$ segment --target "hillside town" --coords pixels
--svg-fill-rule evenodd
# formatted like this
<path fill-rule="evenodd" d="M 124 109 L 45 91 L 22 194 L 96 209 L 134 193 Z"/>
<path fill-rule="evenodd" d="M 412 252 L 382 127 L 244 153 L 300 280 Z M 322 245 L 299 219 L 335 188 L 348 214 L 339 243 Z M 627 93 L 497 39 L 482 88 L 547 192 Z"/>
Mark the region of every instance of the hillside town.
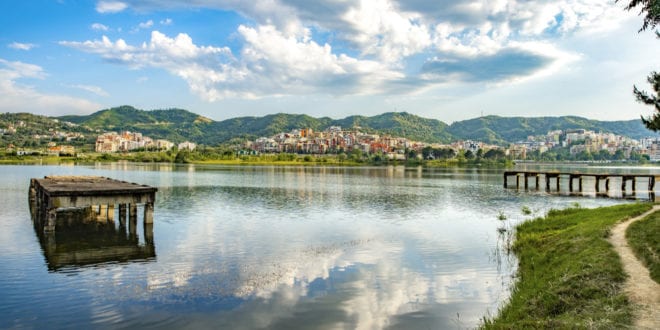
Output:
<path fill-rule="evenodd" d="M 439 153 L 429 153 L 428 150 L 445 150 L 443 158 L 449 158 L 459 155 L 476 156 L 485 155 L 489 152 L 514 160 L 540 159 L 544 154 L 557 150 L 561 150 L 574 159 L 587 160 L 594 159 L 592 155 L 599 155 L 601 159 L 625 160 L 642 156 L 653 162 L 660 161 L 660 139 L 656 138 L 632 139 L 624 136 L 581 129 L 551 130 L 544 135 L 528 136 L 526 140 L 508 144 L 507 146 L 491 144 L 475 140 L 460 140 L 445 144 L 414 141 L 407 138 L 381 134 L 368 133 L 357 127 L 346 129 L 339 126 L 331 126 L 319 132 L 309 128 L 301 128 L 279 133 L 269 137 L 262 137 L 233 146 L 237 154 L 260 154 L 277 153 L 310 154 L 316 155 L 349 153 L 356 151 L 368 155 L 381 155 L 391 160 L 406 160 L 412 157 L 419 159 L 435 159 Z M 93 150 L 99 153 L 109 153 L 139 151 L 167 151 L 176 146 L 178 150 L 195 150 L 197 146 L 195 142 L 185 141 L 177 144 L 164 139 L 155 139 L 138 132 L 123 131 L 99 133 L 94 141 Z M 6 152 L 12 152 L 18 155 L 43 154 L 55 156 L 75 156 L 78 150 L 70 144 L 86 140 L 84 133 L 66 130 L 69 128 L 78 128 L 76 124 L 61 121 L 61 129 L 51 128 L 28 136 L 33 145 L 41 145 L 41 149 L 25 147 L 19 148 L 10 143 L 6 148 Z M 25 121 L 17 121 L 0 129 L 0 136 L 10 136 L 29 126 Z M 87 128 L 84 132 L 93 132 Z"/>
<path fill-rule="evenodd" d="M 96 152 L 104 153 L 119 152 L 125 152 L 137 150 L 148 150 L 159 151 L 172 149 L 175 145 L 174 143 L 163 139 L 157 139 L 155 140 L 140 133 L 126 131 L 120 133 L 110 132 L 99 135 L 96 140 L 95 147 Z M 196 144 L 188 141 L 177 144 L 178 149 L 181 150 L 185 149 L 191 151 L 196 148 Z"/>
<path fill-rule="evenodd" d="M 523 160 L 528 158 L 528 154 L 534 152 L 541 154 L 555 148 L 568 148 L 571 155 L 577 155 L 581 153 L 619 155 L 618 159 L 629 159 L 633 153 L 647 156 L 652 161 L 660 161 L 660 140 L 656 138 L 648 138 L 637 140 L 610 133 L 599 133 L 584 129 L 558 130 L 550 131 L 544 136 L 529 136 L 527 140 L 513 143 L 506 147 L 470 140 L 455 141 L 449 144 L 431 144 L 413 141 L 405 138 L 374 134 L 363 133 L 358 130 L 345 130 L 337 126 L 333 126 L 321 132 L 315 132 L 311 129 L 295 129 L 287 133 L 280 133 L 270 137 L 263 137 L 244 143 L 243 148 L 259 153 L 290 153 L 319 154 L 349 152 L 355 150 L 370 154 L 384 154 L 390 159 L 402 160 L 406 158 L 411 150 L 416 157 L 420 158 L 424 157 L 423 148 L 444 149 L 453 150 L 455 154 L 468 153 L 475 155 L 479 153 L 484 154 L 490 150 L 502 150 L 504 155 L 513 159 Z"/>

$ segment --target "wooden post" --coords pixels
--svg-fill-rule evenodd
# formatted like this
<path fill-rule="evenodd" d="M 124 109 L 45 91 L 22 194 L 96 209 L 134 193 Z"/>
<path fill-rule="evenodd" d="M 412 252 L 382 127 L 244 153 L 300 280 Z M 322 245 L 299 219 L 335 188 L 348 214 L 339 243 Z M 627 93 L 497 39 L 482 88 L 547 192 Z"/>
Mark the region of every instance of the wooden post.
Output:
<path fill-rule="evenodd" d="M 519 189 L 520 187 L 520 174 L 518 174 L 520 173 L 516 174 L 516 189 Z"/>
<path fill-rule="evenodd" d="M 550 191 L 550 179 L 547 173 L 545 175 L 546 187 L 546 191 Z"/>
<path fill-rule="evenodd" d="M 595 190 L 596 194 L 598 194 L 600 189 L 599 185 L 600 179 L 600 177 L 599 176 L 595 176 Z"/>
<path fill-rule="evenodd" d="M 535 176 L 535 180 L 536 190 L 539 190 L 540 188 L 539 182 L 540 178 L 540 174 L 538 172 Z"/>
<path fill-rule="evenodd" d="M 636 177 L 634 176 L 631 177 L 632 185 L 632 194 L 635 195 L 636 193 Z"/>
<path fill-rule="evenodd" d="M 507 172 L 504 172 L 503 185 L 504 188 L 506 189 L 508 185 L 507 186 L 508 174 Z"/>
<path fill-rule="evenodd" d="M 573 190 L 573 180 L 574 178 L 572 174 L 570 175 L 569 176 L 569 192 L 572 192 Z"/>

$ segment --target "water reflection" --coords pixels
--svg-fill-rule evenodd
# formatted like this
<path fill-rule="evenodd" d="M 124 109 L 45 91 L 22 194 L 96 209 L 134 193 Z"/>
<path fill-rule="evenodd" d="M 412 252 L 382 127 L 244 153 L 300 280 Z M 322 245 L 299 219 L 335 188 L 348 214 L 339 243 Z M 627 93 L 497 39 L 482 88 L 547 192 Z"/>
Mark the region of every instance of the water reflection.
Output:
<path fill-rule="evenodd" d="M 49 237 L 36 230 L 40 244 L 30 244 L 36 235 L 28 220 L 27 207 L 0 208 L 0 262 L 4 267 L 0 282 L 0 326 L 23 328 L 226 328 L 237 329 L 320 328 L 379 329 L 383 328 L 436 329 L 476 327 L 484 315 L 492 315 L 506 298 L 515 262 L 506 252 L 510 242 L 509 230 L 524 219 L 542 215 L 548 208 L 562 208 L 577 201 L 585 207 L 626 202 L 621 200 L 589 199 L 502 188 L 502 172 L 488 169 L 440 169 L 392 167 L 364 168 L 316 167 L 233 167 L 204 165 L 118 164 L 95 164 L 88 167 L 16 167 L 0 178 L 0 191 L 10 205 L 23 205 L 26 193 L 25 181 L 46 174 L 100 175 L 159 187 L 155 208 L 155 230 L 159 240 L 157 261 L 149 229 L 144 236 L 141 227 L 116 221 L 58 221 L 56 233 Z M 46 274 L 42 254 L 46 257 L 49 269 L 60 273 Z M 520 213 L 523 204 L 533 211 L 533 216 Z M 506 222 L 496 218 L 499 210 L 507 214 Z M 63 272 L 75 272 L 75 276 L 61 276 Z"/>
<path fill-rule="evenodd" d="M 76 271 L 80 267 L 85 267 L 108 263 L 120 263 L 142 261 L 154 261 L 156 257 L 152 224 L 143 224 L 144 242 L 140 242 L 137 232 L 137 219 L 129 220 L 127 226 L 126 219 L 122 219 L 117 225 L 113 219 L 100 219 L 88 208 L 58 211 L 56 230 L 52 232 L 45 232 L 37 219 L 33 218 L 34 229 L 40 243 L 42 251 L 47 263 L 49 271 L 65 271 L 72 270 Z"/>

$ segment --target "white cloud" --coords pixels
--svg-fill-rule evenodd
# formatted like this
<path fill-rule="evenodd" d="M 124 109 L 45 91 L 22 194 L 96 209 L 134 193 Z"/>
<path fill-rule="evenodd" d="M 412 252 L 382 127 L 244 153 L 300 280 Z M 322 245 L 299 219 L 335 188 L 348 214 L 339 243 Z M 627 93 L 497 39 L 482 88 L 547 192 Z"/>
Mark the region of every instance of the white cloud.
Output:
<path fill-rule="evenodd" d="M 95 94 L 99 96 L 106 97 L 110 95 L 104 90 L 101 87 L 97 86 L 89 85 L 77 84 L 75 85 L 71 85 L 70 87 L 79 89 Z"/>
<path fill-rule="evenodd" d="M 187 34 L 180 34 L 172 39 L 157 31 L 152 32 L 151 41 L 138 47 L 129 45 L 122 38 L 114 42 L 105 36 L 101 40 L 80 42 L 63 41 L 59 44 L 100 55 L 109 61 L 124 64 L 133 68 L 152 67 L 162 68 L 187 81 L 192 91 L 208 101 L 213 101 L 228 97 L 244 97 L 253 98 L 272 95 L 309 93 L 321 90 L 331 90 L 337 93 L 359 94 L 377 92 L 382 83 L 392 79 L 403 78 L 402 74 L 391 70 L 375 61 L 359 60 L 343 54 L 335 55 L 328 44 L 320 45 L 312 41 L 285 36 L 272 26 L 263 26 L 256 28 L 241 26 L 237 29 L 246 42 L 238 60 L 228 47 L 197 46 Z"/>
<path fill-rule="evenodd" d="M 149 21 L 139 23 L 138 28 L 141 29 L 146 29 L 151 28 L 154 24 L 153 20 L 147 20 Z"/>
<path fill-rule="evenodd" d="M 101 106 L 88 100 L 76 98 L 64 95 L 48 94 L 40 92 L 31 86 L 17 83 L 17 80 L 26 78 L 39 79 L 44 79 L 46 75 L 42 68 L 36 65 L 20 62 L 14 62 L 0 59 L 0 99 L 4 100 L 0 104 L 0 112 L 33 112 L 37 111 L 45 115 L 82 114 L 86 114 L 98 110 Z"/>
<path fill-rule="evenodd" d="M 126 3 L 118 1 L 107 1 L 103 0 L 98 2 L 97 1 L 96 10 L 97 12 L 102 13 L 117 13 L 122 11 L 129 7 Z"/>
<path fill-rule="evenodd" d="M 10 44 L 9 43 L 8 47 L 14 49 L 19 50 L 23 50 L 28 51 L 32 49 L 37 46 L 34 44 L 28 43 L 24 43 L 14 42 Z"/>
<path fill-rule="evenodd" d="M 100 23 L 93 23 L 91 26 L 92 29 L 98 31 L 108 31 L 109 29 L 109 27 Z"/>
<path fill-rule="evenodd" d="M 426 91 L 429 87 L 458 81 L 468 76 L 471 83 L 487 83 L 491 86 L 570 69 L 566 66 L 578 60 L 580 56 L 557 45 L 561 39 L 576 33 L 599 31 L 615 27 L 630 15 L 618 7 L 598 0 L 522 1 L 510 0 L 427 1 L 423 0 L 363 0 L 354 2 L 286 0 L 256 0 L 252 2 L 233 0 L 163 0 L 159 2 L 126 0 L 124 1 L 98 1 L 98 12 L 115 12 L 131 8 L 137 10 L 169 10 L 181 8 L 209 8 L 235 11 L 251 19 L 255 24 L 238 26 L 234 36 L 240 37 L 241 47 L 234 53 L 226 47 L 197 46 L 185 32 L 173 38 L 156 31 L 152 32 L 151 39 L 140 45 L 129 45 L 121 39 L 113 42 L 104 36 L 102 40 L 78 42 L 67 41 L 60 44 L 100 55 L 110 62 L 123 64 L 133 68 L 152 67 L 164 69 L 186 81 L 193 92 L 209 102 L 229 97 L 252 98 L 272 96 L 319 94 L 332 95 L 404 94 Z M 485 68 L 489 75 L 482 75 L 469 65 L 506 65 L 507 71 L 499 73 L 496 67 Z M 153 28 L 155 22 L 151 20 L 139 24 L 134 31 Z M 172 19 L 156 21 L 162 25 L 172 25 Z M 431 61 L 436 72 L 426 71 Z M 516 60 L 524 62 L 522 67 L 516 67 Z"/>

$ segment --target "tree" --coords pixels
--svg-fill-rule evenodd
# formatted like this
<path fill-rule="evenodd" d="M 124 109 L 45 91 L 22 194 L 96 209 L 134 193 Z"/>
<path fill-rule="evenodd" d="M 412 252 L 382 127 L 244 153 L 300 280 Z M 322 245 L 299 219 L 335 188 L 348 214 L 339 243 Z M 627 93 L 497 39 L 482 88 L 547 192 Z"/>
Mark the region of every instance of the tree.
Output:
<path fill-rule="evenodd" d="M 649 130 L 660 131 L 660 73 L 654 71 L 646 78 L 651 85 L 655 94 L 643 91 L 634 86 L 633 92 L 638 102 L 654 107 L 655 112 L 652 116 L 645 118 L 642 116 L 641 120 Z M 641 5 L 640 15 L 645 14 L 642 26 L 637 32 L 641 32 L 647 29 L 654 29 L 660 22 L 660 0 L 631 0 L 625 8 L 628 11 Z M 660 31 L 656 31 L 656 35 L 660 40 Z"/>
<path fill-rule="evenodd" d="M 660 22 L 660 1 L 656 0 L 630 0 L 629 4 L 624 8 L 627 10 L 631 10 L 641 5 L 642 7 L 640 11 L 639 16 L 646 12 L 646 16 L 644 18 L 643 24 L 639 31 L 640 32 L 644 31 L 648 28 L 654 29 Z M 618 2 L 621 0 L 617 0 L 614 2 Z M 656 34 L 660 34 L 657 31 Z"/>

